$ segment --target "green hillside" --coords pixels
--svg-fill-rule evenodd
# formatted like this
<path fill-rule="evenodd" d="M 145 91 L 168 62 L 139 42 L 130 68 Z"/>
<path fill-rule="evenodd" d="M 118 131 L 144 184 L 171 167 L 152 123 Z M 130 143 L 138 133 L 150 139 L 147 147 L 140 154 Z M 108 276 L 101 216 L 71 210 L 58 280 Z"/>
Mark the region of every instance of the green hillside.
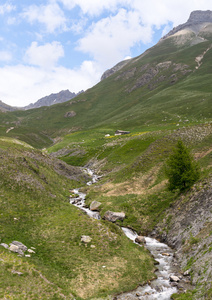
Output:
<path fill-rule="evenodd" d="M 1 209 L 0 232 L 1 243 L 9 244 L 14 240 L 22 242 L 29 248 L 33 247 L 35 252 L 29 257 L 20 257 L 15 253 L 10 252 L 0 246 L 0 264 L 1 268 L 0 277 L 0 299 L 61 299 L 68 297 L 68 299 L 93 299 L 98 296 L 104 296 L 136 287 L 138 283 L 154 277 L 154 266 L 152 258 L 148 255 L 148 251 L 133 244 L 124 236 L 121 229 L 112 225 L 108 227 L 105 223 L 90 218 L 69 203 L 70 189 L 83 184 L 88 179 L 79 169 L 68 166 L 59 161 L 52 159 L 23 143 L 21 144 L 16 140 L 0 138 L 1 172 L 1 192 L 0 203 Z M 81 242 L 81 235 L 90 235 L 93 242 L 87 246 Z M 139 269 L 142 263 L 144 270 Z M 17 275 L 19 271 L 23 275 Z M 105 270 L 102 266 L 106 266 Z"/>
<path fill-rule="evenodd" d="M 139 57 L 130 60 L 128 64 L 119 71 L 77 97 L 73 100 L 62 104 L 25 111 L 17 111 L 9 113 L 0 113 L 0 133 L 4 135 L 8 128 L 15 127 L 8 134 L 8 136 L 20 138 L 36 147 L 50 146 L 53 138 L 81 130 L 99 128 L 131 130 L 151 130 L 151 126 L 172 126 L 177 124 L 181 126 L 212 121 L 211 82 L 212 49 L 210 40 L 191 46 L 177 46 L 173 37 L 159 43 Z M 201 62 L 201 66 L 197 69 L 196 57 L 201 55 L 208 49 Z M 68 112 L 74 112 L 74 117 L 66 117 Z"/>
<path fill-rule="evenodd" d="M 0 112 L 0 171 L 1 197 L 0 242 L 8 244 L 15 240 L 22 242 L 28 247 L 34 247 L 35 251 L 30 258 L 20 257 L 0 246 L 0 262 L 1 268 L 0 299 L 111 299 L 116 295 L 124 291 L 129 291 L 155 277 L 154 261 L 147 250 L 132 243 L 123 235 L 120 225 L 135 229 L 139 234 L 147 235 L 153 233 L 157 238 L 169 243 L 179 254 L 179 265 L 183 273 L 188 270 L 193 285 L 189 291 L 173 296 L 173 299 L 211 299 L 212 291 L 211 249 L 212 245 L 211 216 L 212 120 L 212 35 L 206 32 L 204 41 L 194 34 L 172 36 L 163 40 L 140 56 L 132 59 L 122 68 L 93 87 L 70 101 L 60 104 L 26 111 Z M 200 178 L 191 189 L 181 192 L 167 190 L 166 162 L 176 144 L 180 139 L 191 151 L 200 168 Z M 70 190 L 76 187 L 82 187 L 87 194 L 85 204 L 89 206 L 93 200 L 101 201 L 101 218 L 108 210 L 126 213 L 126 218 L 113 224 L 103 219 L 99 220 L 92 219 L 69 203 Z M 82 167 L 89 167 L 102 177 L 99 182 L 91 186 L 85 185 L 89 177 L 82 172 Z M 90 235 L 93 241 L 88 245 L 81 242 L 81 235 Z M 124 135 L 114 135 L 117 129 L 131 132 Z M 201 202 L 199 215 L 195 215 L 199 200 Z M 198 219 L 198 225 L 193 221 Z"/>

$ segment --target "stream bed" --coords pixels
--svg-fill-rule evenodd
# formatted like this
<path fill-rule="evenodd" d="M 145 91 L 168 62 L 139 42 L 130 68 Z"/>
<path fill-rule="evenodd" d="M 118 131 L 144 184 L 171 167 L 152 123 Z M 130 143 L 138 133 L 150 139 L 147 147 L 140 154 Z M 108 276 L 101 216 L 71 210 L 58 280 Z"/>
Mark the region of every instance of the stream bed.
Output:
<path fill-rule="evenodd" d="M 167 300 L 171 299 L 171 295 L 179 290 L 177 288 L 178 284 L 175 282 L 171 282 L 170 277 L 180 272 L 178 268 L 173 263 L 174 257 L 174 253 L 172 249 L 165 244 L 160 242 L 153 238 L 149 237 L 144 237 L 146 242 L 145 246 L 150 252 L 154 258 L 157 262 L 157 270 L 155 273 L 157 277 L 156 279 L 143 286 L 140 286 L 136 289 L 130 292 L 123 293 L 115 297 L 114 299 L 121 300 L 134 300 L 138 299 L 147 300 L 152 300 L 156 299 L 161 300 Z M 70 203 L 74 205 L 87 213 L 91 217 L 97 219 L 101 219 L 99 212 L 93 211 L 86 207 L 85 202 L 86 194 L 81 192 L 80 193 L 80 189 L 75 189 L 71 191 L 77 196 L 70 198 Z M 133 242 L 140 246 L 142 246 L 134 241 L 138 235 L 136 232 L 128 228 L 122 227 L 124 234 Z M 90 170 L 86 169 L 87 172 L 93 179 L 86 184 L 90 185 L 97 182 L 100 178 Z M 182 289 L 185 289 L 185 283 L 182 287 Z M 182 279 L 182 276 L 178 276 Z"/>

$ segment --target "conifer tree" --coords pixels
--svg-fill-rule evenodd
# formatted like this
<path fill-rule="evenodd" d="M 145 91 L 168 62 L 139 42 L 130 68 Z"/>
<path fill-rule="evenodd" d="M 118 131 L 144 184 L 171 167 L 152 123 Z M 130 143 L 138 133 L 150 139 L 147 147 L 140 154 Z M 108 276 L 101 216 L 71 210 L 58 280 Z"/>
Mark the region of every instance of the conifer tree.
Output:
<path fill-rule="evenodd" d="M 182 191 L 189 188 L 198 180 L 200 175 L 199 168 L 189 150 L 183 143 L 180 139 L 175 147 L 177 148 L 174 148 L 173 153 L 169 158 L 167 162 L 166 169 L 166 173 L 169 181 L 168 188 L 171 190 L 178 189 Z"/>

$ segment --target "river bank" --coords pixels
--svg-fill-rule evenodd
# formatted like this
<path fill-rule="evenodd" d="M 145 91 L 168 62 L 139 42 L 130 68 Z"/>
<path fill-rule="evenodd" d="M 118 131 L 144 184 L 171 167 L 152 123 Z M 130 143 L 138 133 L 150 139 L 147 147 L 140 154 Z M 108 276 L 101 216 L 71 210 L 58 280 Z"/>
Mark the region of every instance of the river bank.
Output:
<path fill-rule="evenodd" d="M 145 241 L 145 247 L 149 250 L 151 254 L 154 258 L 157 263 L 157 269 L 156 273 L 157 279 L 150 282 L 144 286 L 139 286 L 136 290 L 118 295 L 114 297 L 114 299 L 121 300 L 127 299 L 131 300 L 136 299 L 143 299 L 152 300 L 154 299 L 167 300 L 171 299 L 171 294 L 178 292 L 178 288 L 179 289 L 184 292 L 190 287 L 188 277 L 184 278 L 181 274 L 175 258 L 174 257 L 174 251 L 167 245 L 156 240 L 156 239 L 149 237 L 144 237 Z M 85 202 L 86 194 L 81 192 L 80 193 L 80 189 L 75 189 L 71 191 L 77 196 L 70 198 L 70 203 L 74 205 L 88 214 L 88 216 L 97 219 L 101 219 L 100 215 L 98 211 L 92 211 L 86 206 Z M 135 242 L 136 238 L 139 235 L 134 231 L 130 229 L 122 227 L 124 234 L 131 240 L 135 243 L 141 246 L 141 245 Z M 96 183 L 100 178 L 87 168 L 86 172 L 93 178 L 86 184 L 89 185 Z"/>

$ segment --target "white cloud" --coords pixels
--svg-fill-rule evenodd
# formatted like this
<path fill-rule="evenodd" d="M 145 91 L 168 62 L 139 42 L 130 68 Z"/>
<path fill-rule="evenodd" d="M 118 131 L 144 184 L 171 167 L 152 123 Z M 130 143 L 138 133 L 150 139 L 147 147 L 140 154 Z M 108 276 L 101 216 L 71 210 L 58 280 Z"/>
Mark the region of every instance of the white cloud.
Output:
<path fill-rule="evenodd" d="M 10 53 L 6 51 L 0 51 L 0 61 L 4 62 L 8 62 L 12 60 L 12 56 L 11 53 Z"/>
<path fill-rule="evenodd" d="M 53 33 L 56 29 L 60 29 L 64 30 L 66 27 L 66 19 L 64 13 L 57 4 L 53 2 L 47 5 L 40 5 L 42 6 L 32 5 L 30 6 L 25 8 L 24 13 L 22 13 L 22 16 L 28 20 L 31 24 L 38 22 L 42 24 L 46 27 L 46 31 L 50 33 Z"/>
<path fill-rule="evenodd" d="M 31 46 L 27 49 L 25 56 L 25 61 L 30 64 L 40 66 L 40 67 L 49 69 L 55 66 L 59 59 L 60 58 L 64 56 L 64 52 L 63 47 L 59 42 L 54 41 L 54 42 L 39 46 L 37 42 L 32 42 Z"/>
<path fill-rule="evenodd" d="M 83 52 L 88 53 L 93 57 L 95 61 L 99 62 L 103 66 L 107 66 L 116 63 L 125 57 L 125 56 L 130 54 L 130 48 L 139 42 L 148 43 L 151 41 L 152 35 L 152 31 L 150 26 L 142 26 L 139 14 L 136 12 L 128 12 L 124 9 L 121 9 L 115 16 L 102 19 L 96 23 L 91 26 L 86 33 L 84 37 L 79 40 L 79 44 L 77 49 Z"/>
<path fill-rule="evenodd" d="M 174 1 L 166 0 L 160 0 L 162 1 L 154 0 L 143 1 L 137 0 L 130 0 L 130 7 L 140 13 L 140 15 L 144 24 L 148 24 L 152 26 L 159 28 L 163 25 L 169 22 L 173 22 L 174 26 L 178 25 L 187 21 L 188 18 L 191 11 L 196 10 L 205 10 L 212 9 L 212 2 L 209 0 L 178 0 Z"/>
<path fill-rule="evenodd" d="M 83 13 L 83 14 L 96 15 L 100 15 L 104 10 L 108 10 L 112 12 L 114 12 L 118 5 L 119 4 L 123 4 L 129 1 L 123 0 L 103 0 L 105 1 L 97 0 L 57 0 L 62 3 L 63 3 L 65 7 L 69 9 L 73 9 L 75 6 L 79 6 Z"/>
<path fill-rule="evenodd" d="M 89 88 L 98 82 L 100 75 L 98 68 L 92 61 L 86 61 L 77 69 L 73 70 L 62 67 L 56 67 L 50 70 L 45 70 L 38 67 L 20 65 L 12 66 L 8 66 L 0 69 L 1 86 L 0 93 L 0 99 L 5 102 L 4 99 L 7 99 L 6 103 L 10 105 L 22 107 L 43 97 L 52 93 L 56 93 L 62 90 L 67 89 L 73 92 L 77 92 L 83 89 Z"/>
<path fill-rule="evenodd" d="M 8 3 L 4 3 L 6 4 L 0 5 L 0 15 L 2 15 L 6 13 L 10 13 L 12 11 L 16 9 L 16 7 L 15 6 Z"/>

